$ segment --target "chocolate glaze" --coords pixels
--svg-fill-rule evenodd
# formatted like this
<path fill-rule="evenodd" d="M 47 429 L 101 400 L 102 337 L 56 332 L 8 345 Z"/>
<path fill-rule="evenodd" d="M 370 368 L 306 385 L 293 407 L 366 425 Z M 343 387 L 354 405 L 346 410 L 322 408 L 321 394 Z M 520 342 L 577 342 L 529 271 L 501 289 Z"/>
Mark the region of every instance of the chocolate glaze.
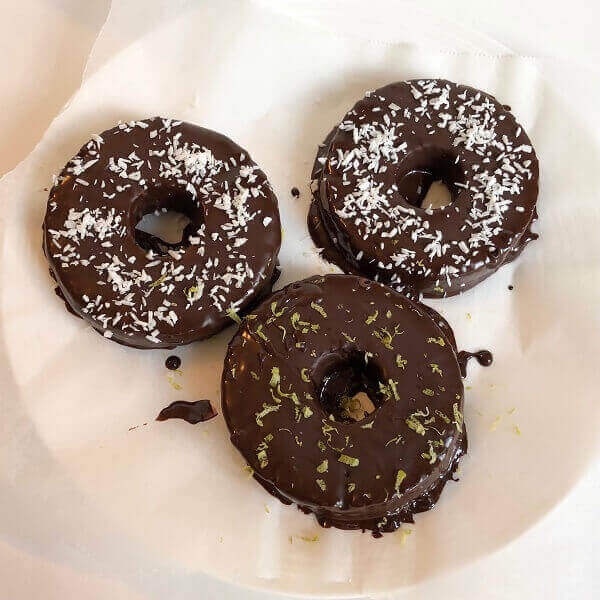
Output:
<path fill-rule="evenodd" d="M 209 420 L 217 416 L 217 412 L 214 409 L 209 399 L 203 399 L 194 402 L 176 401 L 171 404 L 162 410 L 156 418 L 157 421 L 164 421 L 170 419 L 181 419 L 191 424 L 195 424 Z"/>
<path fill-rule="evenodd" d="M 371 530 L 375 535 L 396 529 L 402 522 L 411 522 L 413 514 L 432 508 L 466 448 L 466 435 L 462 421 L 463 387 L 453 340 L 448 324 L 430 308 L 410 300 L 387 287 L 363 278 L 347 275 L 315 276 L 283 288 L 261 304 L 245 319 L 229 345 L 222 378 L 222 410 L 234 444 L 254 471 L 254 477 L 271 493 L 286 503 L 296 503 L 303 511 L 314 513 L 321 525 L 349 529 Z M 367 392 L 376 410 L 358 422 L 344 417 L 339 408 L 348 393 Z"/>
<path fill-rule="evenodd" d="M 277 263 L 281 232 L 277 201 L 266 177 L 243 149 L 221 134 L 188 123 L 156 117 L 122 124 L 91 139 L 63 169 L 50 193 L 44 225 L 44 250 L 54 277 L 69 308 L 106 337 L 126 345 L 141 348 L 171 348 L 211 336 L 232 322 L 232 311 L 242 314 L 269 291 L 278 274 Z M 191 218 L 180 243 L 171 245 L 135 227 L 144 214 L 164 209 L 178 211 Z"/>
<path fill-rule="evenodd" d="M 170 355 L 165 361 L 165 367 L 170 370 L 177 370 L 181 365 L 181 358 L 175 355 Z"/>
<path fill-rule="evenodd" d="M 538 191 L 538 161 L 527 135 L 511 113 L 489 94 L 444 80 L 414 80 L 392 84 L 369 93 L 348 112 L 339 126 L 335 127 L 319 148 L 312 173 L 313 198 L 308 217 L 309 230 L 322 255 L 348 273 L 360 274 L 385 283 L 412 297 L 447 297 L 469 289 L 518 256 L 527 244 L 538 237 L 530 228 L 537 217 L 535 209 Z M 453 195 L 453 203 L 441 208 L 424 210 L 421 206 L 429 184 L 441 178 Z"/>
<path fill-rule="evenodd" d="M 471 358 L 475 358 L 480 365 L 485 366 L 490 366 L 493 361 L 493 356 L 491 352 L 487 350 L 481 350 L 476 352 L 462 351 L 459 352 L 457 357 L 462 377 L 466 377 L 467 373 L 467 363 Z"/>

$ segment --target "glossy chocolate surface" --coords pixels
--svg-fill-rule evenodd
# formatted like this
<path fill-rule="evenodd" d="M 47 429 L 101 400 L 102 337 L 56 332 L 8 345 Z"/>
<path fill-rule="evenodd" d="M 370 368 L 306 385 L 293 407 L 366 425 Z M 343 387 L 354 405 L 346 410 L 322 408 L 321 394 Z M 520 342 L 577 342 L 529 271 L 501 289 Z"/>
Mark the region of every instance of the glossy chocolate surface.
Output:
<path fill-rule="evenodd" d="M 516 258 L 527 243 L 537 237 L 530 229 L 537 216 L 535 211 L 538 192 L 538 161 L 528 136 L 509 111 L 489 94 L 444 80 L 413 80 L 391 84 L 369 93 L 351 109 L 319 148 L 312 175 L 313 200 L 308 219 L 309 228 L 316 245 L 323 249 L 323 256 L 349 273 L 357 273 L 385 283 L 412 297 L 446 297 L 465 291 L 490 275 L 502 265 Z M 442 181 L 450 191 L 453 202 L 441 208 L 426 208 L 422 206 L 427 188 L 432 181 Z"/>
<path fill-rule="evenodd" d="M 401 522 L 412 521 L 412 514 L 431 508 L 467 447 L 462 415 L 463 387 L 451 329 L 434 310 L 410 300 L 387 287 L 363 278 L 347 275 L 315 276 L 287 286 L 262 303 L 245 319 L 229 345 L 222 378 L 222 409 L 234 444 L 252 468 L 256 479 L 270 492 L 286 503 L 295 502 L 301 509 L 315 513 L 321 525 L 372 530 L 375 535 L 396 529 Z M 351 395 L 361 391 L 367 393 L 376 410 L 354 421 Z"/>
<path fill-rule="evenodd" d="M 265 175 L 242 148 L 221 134 L 188 123 L 158 117 L 121 124 L 91 139 L 64 168 L 50 194 L 44 225 L 44 249 L 52 273 L 68 306 L 105 336 L 123 344 L 143 348 L 170 348 L 211 336 L 231 323 L 231 314 L 243 312 L 269 291 L 276 277 L 281 231 L 277 202 Z M 168 210 L 184 213 L 190 220 L 180 243 L 172 245 L 135 228 L 143 215 Z"/>

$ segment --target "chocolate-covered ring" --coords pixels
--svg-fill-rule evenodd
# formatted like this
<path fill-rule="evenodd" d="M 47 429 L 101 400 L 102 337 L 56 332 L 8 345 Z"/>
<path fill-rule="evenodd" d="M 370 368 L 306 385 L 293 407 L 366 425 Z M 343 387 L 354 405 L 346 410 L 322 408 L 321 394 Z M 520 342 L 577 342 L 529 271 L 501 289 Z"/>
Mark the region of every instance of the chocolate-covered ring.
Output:
<path fill-rule="evenodd" d="M 388 284 L 410 296 L 442 297 L 455 295 L 477 284 L 507 262 L 514 259 L 528 242 L 537 237 L 529 228 L 535 219 L 538 190 L 538 162 L 529 138 L 509 110 L 490 95 L 473 88 L 443 80 L 426 80 L 397 82 L 369 93 L 352 108 L 320 147 L 313 172 L 313 200 L 309 217 L 309 227 L 316 244 L 324 250 L 323 255 L 349 273 L 357 273 Z M 442 181 L 451 193 L 451 202 L 437 208 L 423 204 L 431 182 Z"/>
<path fill-rule="evenodd" d="M 265 176 L 245 150 L 221 134 L 185 122 L 157 117 L 124 123 L 93 137 L 63 169 L 50 193 L 44 224 L 44 250 L 59 291 L 69 309 L 83 318 L 106 337 L 124 344 L 142 348 L 168 348 L 212 336 L 271 289 L 275 276 L 281 237 L 277 201 Z M 179 244 L 170 244 L 135 228 L 145 214 L 168 210 L 176 210 L 191 219 Z"/>
<path fill-rule="evenodd" d="M 412 514 L 432 508 L 467 447 L 462 414 L 463 388 L 451 332 L 436 312 L 380 284 L 353 275 L 327 275 L 296 282 L 275 293 L 244 320 L 228 347 L 222 382 L 222 408 L 234 444 L 252 468 L 256 479 L 270 492 L 286 503 L 296 502 L 302 510 L 313 512 L 321 525 L 348 529 L 363 528 L 378 533 L 395 530 L 402 522 L 412 521 Z M 360 402 L 360 391 L 369 397 L 372 407 Z"/>

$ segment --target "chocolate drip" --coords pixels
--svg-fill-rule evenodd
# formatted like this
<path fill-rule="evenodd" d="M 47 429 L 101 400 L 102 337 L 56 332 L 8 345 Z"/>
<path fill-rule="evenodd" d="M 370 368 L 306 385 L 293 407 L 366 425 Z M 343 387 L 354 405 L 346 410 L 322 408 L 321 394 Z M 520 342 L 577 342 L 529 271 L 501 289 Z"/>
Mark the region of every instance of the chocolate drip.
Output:
<path fill-rule="evenodd" d="M 181 365 L 181 358 L 175 355 L 171 355 L 166 359 L 165 363 L 165 367 L 170 370 L 177 370 Z"/>
<path fill-rule="evenodd" d="M 217 416 L 217 412 L 214 409 L 210 401 L 211 400 L 204 399 L 193 402 L 176 401 L 171 404 L 162 410 L 156 418 L 157 421 L 164 421 L 170 419 L 181 419 L 191 424 L 207 421 Z"/>
<path fill-rule="evenodd" d="M 481 366 L 490 366 L 493 361 L 493 356 L 491 352 L 487 350 L 481 350 L 476 352 L 462 351 L 458 352 L 458 361 L 460 368 L 461 374 L 463 378 L 467 376 L 467 363 L 471 358 L 475 358 Z"/>

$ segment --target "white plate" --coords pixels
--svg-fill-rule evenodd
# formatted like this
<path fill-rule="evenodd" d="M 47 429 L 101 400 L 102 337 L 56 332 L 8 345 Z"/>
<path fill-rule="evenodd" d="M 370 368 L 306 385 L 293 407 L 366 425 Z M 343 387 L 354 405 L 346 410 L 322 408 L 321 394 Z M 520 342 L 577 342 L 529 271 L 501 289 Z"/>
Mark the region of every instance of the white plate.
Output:
<path fill-rule="evenodd" d="M 597 350 L 599 284 L 597 239 L 599 182 L 586 176 L 598 167 L 598 150 L 570 108 L 560 104 L 550 85 L 542 81 L 533 62 L 524 59 L 438 53 L 410 45 L 391 45 L 331 35 L 258 10 L 215 10 L 214 4 L 192 10 L 141 38 L 91 76 L 30 157 L 0 183 L 3 210 L 0 291 L 2 338 L 2 425 L 0 471 L 3 493 L 0 532 L 7 541 L 78 569 L 97 572 L 154 593 L 192 597 L 206 574 L 251 587 L 300 593 L 348 595 L 390 591 L 465 564 L 507 544 L 534 523 L 570 489 L 597 450 L 600 409 L 593 383 Z M 394 80 L 415 76 L 443 76 L 490 90 L 511 105 L 530 133 L 542 163 L 539 228 L 543 236 L 516 262 L 463 296 L 434 303 L 454 325 L 461 348 L 489 347 L 495 352 L 495 364 L 486 370 L 471 365 L 465 411 L 470 445 L 459 483 L 448 485 L 436 509 L 418 516 L 409 538 L 397 533 L 377 540 L 366 534 L 320 529 L 311 517 L 279 504 L 243 473 L 243 462 L 230 444 L 222 418 L 194 427 L 182 422 L 154 423 L 157 412 L 174 399 L 218 398 L 221 365 L 231 329 L 213 339 L 176 351 L 183 359 L 182 391 L 172 388 L 162 363 L 169 352 L 130 350 L 106 341 L 67 313 L 53 293 L 41 249 L 41 227 L 50 178 L 91 134 L 119 120 L 159 113 L 191 120 L 224 132 L 248 149 L 269 176 L 279 197 L 285 236 L 281 256 L 284 283 L 331 268 L 317 260 L 304 224 L 309 199 L 308 178 L 317 143 L 365 90 Z M 303 190 L 299 201 L 289 195 L 294 184 Z M 319 534 L 317 543 L 303 542 L 299 536 Z"/>

